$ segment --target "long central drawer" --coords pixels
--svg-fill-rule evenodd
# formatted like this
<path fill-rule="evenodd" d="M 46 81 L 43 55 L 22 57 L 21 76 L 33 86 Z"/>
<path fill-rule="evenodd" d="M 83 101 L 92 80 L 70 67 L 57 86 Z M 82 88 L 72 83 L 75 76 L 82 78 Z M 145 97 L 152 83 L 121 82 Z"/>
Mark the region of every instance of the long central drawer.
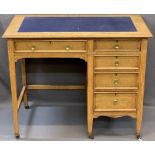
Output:
<path fill-rule="evenodd" d="M 48 51 L 53 52 L 86 52 L 86 43 L 87 43 L 86 41 L 76 40 L 71 41 L 67 40 L 49 40 L 47 41 L 16 41 L 15 44 L 15 48 L 16 52 L 44 52 Z"/>

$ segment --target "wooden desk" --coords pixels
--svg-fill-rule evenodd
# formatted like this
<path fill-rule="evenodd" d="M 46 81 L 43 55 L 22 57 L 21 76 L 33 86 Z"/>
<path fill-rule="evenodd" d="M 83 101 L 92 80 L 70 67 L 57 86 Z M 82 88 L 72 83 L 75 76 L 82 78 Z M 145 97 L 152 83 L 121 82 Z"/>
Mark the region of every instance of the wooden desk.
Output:
<path fill-rule="evenodd" d="M 107 116 L 115 118 L 125 116 L 130 116 L 136 119 L 136 136 L 140 136 L 142 117 L 144 91 L 145 71 L 147 47 L 148 38 L 153 36 L 152 35 L 141 17 L 137 15 L 78 15 L 69 15 L 33 16 L 27 16 L 19 15 L 14 17 L 3 37 L 7 38 L 10 75 L 12 98 L 12 104 L 14 124 L 14 132 L 16 137 L 19 138 L 18 113 L 23 99 L 26 108 L 28 108 L 27 97 L 27 91 L 34 89 L 85 89 L 85 86 L 73 85 L 70 86 L 66 85 L 29 85 L 26 81 L 26 77 L 25 58 L 79 58 L 87 62 L 87 109 L 88 131 L 89 137 L 93 138 L 93 120 L 100 116 Z M 23 87 L 19 96 L 17 96 L 16 73 L 16 62 L 20 60 L 21 61 L 22 69 L 22 77 Z"/>

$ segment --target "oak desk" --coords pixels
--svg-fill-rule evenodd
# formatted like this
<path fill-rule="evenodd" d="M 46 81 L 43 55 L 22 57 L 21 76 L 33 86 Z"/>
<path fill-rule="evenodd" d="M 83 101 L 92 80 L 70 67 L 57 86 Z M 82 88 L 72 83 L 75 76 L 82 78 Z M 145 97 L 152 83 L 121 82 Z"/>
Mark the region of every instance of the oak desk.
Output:
<path fill-rule="evenodd" d="M 18 112 L 23 99 L 26 108 L 28 107 L 27 100 L 27 90 L 38 89 L 85 89 L 85 86 L 81 85 L 29 85 L 26 81 L 26 77 L 25 58 L 80 58 L 87 62 L 87 111 L 88 133 L 89 137 L 93 138 L 93 120 L 100 116 L 107 116 L 115 118 L 117 117 L 128 116 L 136 118 L 136 134 L 139 138 L 141 128 L 143 104 L 145 73 L 147 46 L 148 38 L 153 36 L 152 35 L 141 17 L 137 15 L 78 15 L 66 15 L 30 16 L 17 15 L 13 19 L 3 37 L 8 39 L 8 51 L 10 74 L 14 127 L 14 133 L 17 138 L 20 136 L 18 122 Z M 16 62 L 21 60 L 22 70 L 22 79 L 23 87 L 19 96 L 17 96 L 16 73 Z"/>

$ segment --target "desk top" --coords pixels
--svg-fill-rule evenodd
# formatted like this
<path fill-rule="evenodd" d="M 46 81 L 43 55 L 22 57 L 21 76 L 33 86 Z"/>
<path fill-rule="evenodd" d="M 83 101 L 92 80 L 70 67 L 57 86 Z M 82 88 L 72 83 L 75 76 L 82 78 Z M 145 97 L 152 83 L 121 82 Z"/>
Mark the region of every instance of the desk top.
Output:
<path fill-rule="evenodd" d="M 13 18 L 13 19 L 8 28 L 3 36 L 3 37 L 8 38 L 101 38 L 130 37 L 150 37 L 152 36 L 149 30 L 140 16 L 136 15 L 50 15 L 42 16 L 44 15 L 30 16 L 18 15 Z"/>
<path fill-rule="evenodd" d="M 137 31 L 130 17 L 25 17 L 18 31 L 19 32 L 135 32 Z"/>

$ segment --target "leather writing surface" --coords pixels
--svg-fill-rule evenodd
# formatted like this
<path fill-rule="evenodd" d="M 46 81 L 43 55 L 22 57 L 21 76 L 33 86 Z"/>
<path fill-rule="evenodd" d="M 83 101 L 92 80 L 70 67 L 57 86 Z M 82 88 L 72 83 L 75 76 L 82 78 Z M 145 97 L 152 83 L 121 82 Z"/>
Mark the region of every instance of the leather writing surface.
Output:
<path fill-rule="evenodd" d="M 18 31 L 19 32 L 135 32 L 137 31 L 130 17 L 25 17 Z"/>

